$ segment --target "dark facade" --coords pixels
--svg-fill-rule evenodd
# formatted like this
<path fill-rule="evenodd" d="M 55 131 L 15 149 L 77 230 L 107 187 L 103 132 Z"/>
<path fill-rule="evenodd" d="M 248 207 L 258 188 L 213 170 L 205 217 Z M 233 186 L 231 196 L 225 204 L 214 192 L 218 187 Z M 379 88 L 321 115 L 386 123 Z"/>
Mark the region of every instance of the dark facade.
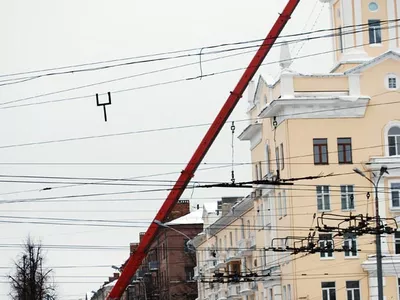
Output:
<path fill-rule="evenodd" d="M 189 214 L 190 209 L 188 200 L 181 200 L 177 204 L 169 216 L 168 222 L 174 220 L 176 224 L 169 224 L 169 228 L 161 228 L 149 249 L 147 256 L 143 261 L 132 281 L 127 291 L 125 296 L 127 300 L 173 300 L 193 300 L 197 298 L 197 284 L 193 277 L 194 274 L 193 269 L 196 265 L 196 256 L 195 252 L 188 248 L 186 244 L 188 240 L 184 234 L 191 238 L 194 237 L 203 230 L 203 224 L 198 222 L 191 223 L 186 219 L 184 223 L 179 223 L 179 218 Z M 131 253 L 134 251 L 138 244 L 131 244 Z M 141 239 L 144 233 L 140 233 L 140 239 Z M 173 230 L 174 229 L 182 233 L 181 234 Z"/>

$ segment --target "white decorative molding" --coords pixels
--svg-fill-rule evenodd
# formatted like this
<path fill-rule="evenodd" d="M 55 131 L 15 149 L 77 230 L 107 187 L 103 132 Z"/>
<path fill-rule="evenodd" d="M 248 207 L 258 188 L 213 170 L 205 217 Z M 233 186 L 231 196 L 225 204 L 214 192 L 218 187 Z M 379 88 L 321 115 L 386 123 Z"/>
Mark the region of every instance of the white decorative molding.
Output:
<path fill-rule="evenodd" d="M 280 87 L 281 97 L 288 98 L 293 98 L 294 96 L 294 83 L 293 78 L 294 74 L 287 70 L 283 70 L 282 74 L 281 75 L 281 83 Z"/>
<path fill-rule="evenodd" d="M 355 24 L 362 24 L 362 1 L 360 0 L 354 0 L 355 21 Z M 361 30 L 357 30 L 361 32 L 357 32 L 356 35 L 356 43 L 357 49 L 362 51 L 363 49 L 363 31 Z"/>
<path fill-rule="evenodd" d="M 332 118 L 346 118 L 363 117 L 370 99 L 368 96 L 332 95 L 330 96 L 311 96 L 297 97 L 294 99 L 289 99 L 281 98 L 273 101 L 263 108 L 259 116 L 261 118 L 272 118 L 277 115 L 277 122 L 279 124 L 288 119 L 309 119 Z"/>
<path fill-rule="evenodd" d="M 255 121 L 258 123 L 254 123 L 247 126 L 239 136 L 238 138 L 242 141 L 246 140 L 250 141 L 250 148 L 251 150 L 255 148 L 262 140 L 262 126 L 261 122 L 260 122 Z"/>
<path fill-rule="evenodd" d="M 396 47 L 396 23 L 392 22 L 389 22 L 388 25 L 389 45 L 389 49 L 395 49 Z M 395 12 L 395 5 L 394 0 L 387 0 L 387 18 L 388 20 L 392 20 L 396 19 Z"/>
<path fill-rule="evenodd" d="M 346 26 L 352 26 L 354 25 L 353 18 L 353 9 L 352 0 L 341 0 L 342 4 L 342 11 L 343 27 L 347 27 L 347 31 L 351 28 Z M 353 34 L 346 34 L 344 37 L 344 48 L 350 49 L 348 48 L 354 47 L 354 38 Z"/>
<path fill-rule="evenodd" d="M 398 276 L 399 273 L 400 275 L 400 255 L 393 254 L 391 255 L 386 254 L 382 259 L 382 267 L 383 275 L 384 277 L 389 276 Z M 369 272 L 370 280 L 372 279 L 370 278 L 376 278 L 376 256 L 374 255 L 370 255 L 367 260 L 362 263 L 362 267 L 364 270 Z M 385 278 L 383 278 L 383 282 L 384 286 L 386 285 Z"/>
<path fill-rule="evenodd" d="M 359 96 L 361 95 L 360 82 L 360 75 L 358 74 L 352 74 L 348 76 L 349 86 L 349 95 L 352 96 Z"/>

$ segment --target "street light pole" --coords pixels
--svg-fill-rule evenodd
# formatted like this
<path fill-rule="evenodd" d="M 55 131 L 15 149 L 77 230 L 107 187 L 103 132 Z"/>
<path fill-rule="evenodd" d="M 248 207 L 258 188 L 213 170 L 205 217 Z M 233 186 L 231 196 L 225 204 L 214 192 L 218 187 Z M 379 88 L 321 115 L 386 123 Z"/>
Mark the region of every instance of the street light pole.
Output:
<path fill-rule="evenodd" d="M 158 220 L 154 220 L 153 222 L 160 226 L 170 229 L 174 231 L 187 238 L 188 240 L 186 244 L 189 250 L 194 251 L 196 250 L 193 244 L 193 242 L 191 238 L 186 234 Z"/>
<path fill-rule="evenodd" d="M 375 205 L 376 227 L 376 252 L 377 272 L 378 294 L 378 300 L 384 300 L 383 293 L 383 283 L 382 260 L 381 237 L 380 231 L 379 233 L 380 227 L 379 204 L 378 190 L 378 186 L 381 179 L 385 172 L 388 174 L 386 165 L 380 168 L 380 173 L 376 183 L 369 178 L 361 171 L 357 168 L 354 168 L 353 171 L 365 178 L 370 182 L 371 182 L 374 187 L 375 195 Z"/>

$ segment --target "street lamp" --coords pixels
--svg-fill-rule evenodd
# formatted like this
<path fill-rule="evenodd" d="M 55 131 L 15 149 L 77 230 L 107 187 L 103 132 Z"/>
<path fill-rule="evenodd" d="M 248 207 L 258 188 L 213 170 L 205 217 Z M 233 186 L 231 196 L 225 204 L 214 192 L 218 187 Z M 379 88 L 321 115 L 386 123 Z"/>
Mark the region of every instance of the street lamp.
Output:
<path fill-rule="evenodd" d="M 154 220 L 153 222 L 162 227 L 164 227 L 172 230 L 187 238 L 188 240 L 186 244 L 187 248 L 191 251 L 196 251 L 195 247 L 194 247 L 192 239 L 189 236 L 182 232 L 158 220 Z"/>
<path fill-rule="evenodd" d="M 365 175 L 362 171 L 357 168 L 354 168 L 353 171 L 368 180 L 374 186 L 375 194 L 375 204 L 376 226 L 377 231 L 376 236 L 376 252 L 377 270 L 378 292 L 378 300 L 383 300 L 383 286 L 382 263 L 382 257 L 381 240 L 381 236 L 378 230 L 380 227 L 379 206 L 378 191 L 378 187 L 380 180 L 385 173 L 389 174 L 386 166 L 381 166 L 379 176 L 376 182 L 373 181 Z"/>

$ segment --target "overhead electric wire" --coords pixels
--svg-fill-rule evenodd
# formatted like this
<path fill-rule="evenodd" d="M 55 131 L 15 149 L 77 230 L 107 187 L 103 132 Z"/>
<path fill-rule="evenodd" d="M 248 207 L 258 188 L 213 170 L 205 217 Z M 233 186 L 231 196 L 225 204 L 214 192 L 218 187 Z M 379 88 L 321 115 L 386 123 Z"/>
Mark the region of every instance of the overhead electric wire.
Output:
<path fill-rule="evenodd" d="M 151 74 L 168 70 L 187 66 L 192 65 L 198 64 L 198 62 L 194 62 L 192 63 L 186 64 L 163 69 L 160 69 L 152 71 L 119 78 L 85 85 L 53 92 L 22 98 L 0 103 L 0 106 L 33 99 L 52 95 L 69 91 L 71 91 L 101 84 L 113 82 L 135 77 L 140 76 Z M 154 84 L 152 84 L 140 87 L 126 89 L 117 91 L 113 91 L 112 93 L 116 93 L 130 91 L 150 87 L 174 83 L 186 80 L 190 80 L 222 74 L 242 70 L 245 68 L 239 68 L 226 71 L 212 73 L 183 79 L 171 80 Z M 302 56 L 297 57 L 289 60 L 297 59 L 324 54 L 332 52 L 336 52 L 340 50 L 334 50 L 332 51 L 327 51 L 310 55 Z M 219 59 L 240 55 L 255 51 L 242 52 L 244 53 L 235 54 L 207 60 L 205 60 L 202 62 L 213 61 Z M 342 35 L 355 33 L 364 31 L 369 29 L 359 31 L 345 32 Z M 265 63 L 260 65 L 273 64 L 278 62 L 273 62 L 271 63 Z M 81 97 L 84 98 L 91 97 L 94 95 L 89 95 Z M 339 35 L 337 34 L 332 34 L 328 36 L 331 37 Z M 313 38 L 308 38 L 304 40 L 320 38 L 322 37 L 317 37 Z M 393 22 L 398 21 L 396 20 L 388 21 L 386 22 Z M 392 39 L 388 39 L 386 40 L 382 40 L 382 42 L 387 41 Z M 73 97 L 73 99 L 79 99 L 77 97 Z M 40 102 L 44 104 L 49 102 Z M 259 45 L 255 45 L 257 46 L 252 47 L 259 47 Z M 5 107 L 3 108 L 12 108 L 10 107 Z M 394 27 L 398 27 L 396 24 Z M 349 48 L 355 48 L 354 46 Z M 68 100 L 73 100 L 69 98 L 68 98 Z M 41 103 L 35 103 L 36 105 Z M 351 27 L 358 26 L 355 25 Z M 281 60 L 280 62 L 285 60 Z M 63 101 L 65 100 L 61 99 Z"/>
<path fill-rule="evenodd" d="M 24 77 L 5 79 L 0 80 L 0 82 L 16 80 L 34 79 L 45 76 L 61 75 L 68 73 L 76 73 L 86 71 L 90 71 L 121 66 L 146 62 L 151 62 L 160 60 L 180 58 L 188 57 L 198 55 L 196 56 L 211 54 L 215 54 L 215 52 L 202 52 L 206 49 L 213 49 L 230 46 L 234 46 L 252 43 L 255 43 L 263 41 L 263 39 L 254 39 L 254 40 L 231 42 L 195 48 L 150 54 L 137 56 L 133 57 L 123 58 L 94 62 L 57 67 L 38 70 L 13 73 L 9 74 L 0 74 L 0 78 L 10 77 L 20 75 L 24 75 L 44 72 L 62 70 L 74 68 L 90 66 L 114 62 L 119 62 L 128 60 L 139 59 L 175 54 L 186 52 L 198 51 L 192 54 L 158 58 L 153 60 L 148 59 L 148 60 L 141 61 L 127 62 L 114 65 L 109 65 L 84 69 L 76 69 L 65 71 L 34 75 L 30 77 Z M 324 32 L 336 31 L 339 28 L 331 28 L 321 29 L 314 31 L 312 30 L 305 33 L 304 28 L 301 32 L 293 34 L 281 35 L 277 37 L 279 39 L 295 37 Z M 353 30 L 358 27 L 369 26 L 365 23 L 363 24 L 359 24 L 341 27 L 343 29 L 349 28 Z M 381 23 L 395 22 L 398 19 L 388 20 L 381 20 Z M 296 40 L 290 40 L 290 42 L 299 42 Z M 239 48 L 235 48 L 232 50 L 241 49 Z"/>

